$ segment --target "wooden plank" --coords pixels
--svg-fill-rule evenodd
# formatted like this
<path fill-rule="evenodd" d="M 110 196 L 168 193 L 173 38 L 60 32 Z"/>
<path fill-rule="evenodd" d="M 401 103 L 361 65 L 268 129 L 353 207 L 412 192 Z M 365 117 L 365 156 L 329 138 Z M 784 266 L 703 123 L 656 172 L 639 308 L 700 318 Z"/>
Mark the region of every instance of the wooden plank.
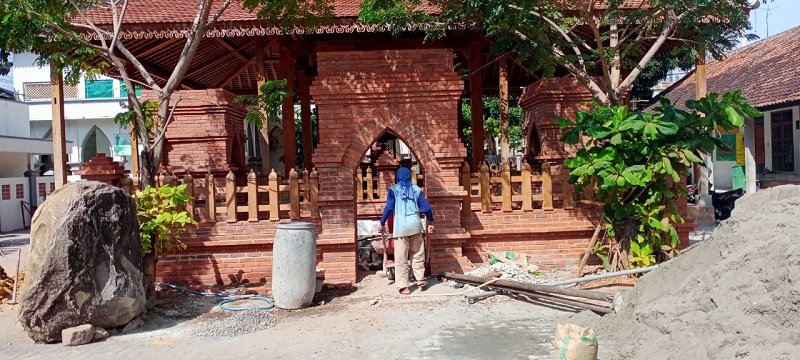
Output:
<path fill-rule="evenodd" d="M 195 219 L 195 201 L 194 194 L 195 192 L 194 181 L 191 175 L 187 172 L 184 177 L 183 182 L 186 186 L 185 193 L 188 197 L 188 200 L 185 205 L 185 210 L 190 218 Z"/>
<path fill-rule="evenodd" d="M 309 179 L 310 183 L 310 196 L 311 212 L 311 216 L 314 220 L 320 218 L 320 213 L 318 203 L 319 177 L 318 173 L 315 168 L 311 173 Z"/>
<path fill-rule="evenodd" d="M 279 220 L 279 192 L 278 187 L 279 181 L 278 176 L 273 169 L 268 176 L 269 188 L 269 216 L 271 221 L 275 221 Z"/>
<path fill-rule="evenodd" d="M 247 180 L 248 208 L 248 222 L 258 222 L 258 193 L 257 176 L 254 170 L 250 169 L 252 170 L 248 173 Z"/>
<path fill-rule="evenodd" d="M 237 201 L 235 181 L 236 181 L 235 176 L 230 170 L 226 177 L 226 195 L 227 217 L 226 221 L 229 223 L 233 223 L 237 222 L 237 216 L 236 209 Z"/>
<path fill-rule="evenodd" d="M 244 62 L 248 62 L 249 60 L 238 52 L 243 49 L 242 48 L 246 47 L 250 45 L 251 41 L 248 41 L 238 48 L 234 48 L 227 40 L 217 37 L 212 38 L 212 39 L 231 52 L 235 56 Z M 260 36 L 255 39 L 260 40 Z"/>
<path fill-rule="evenodd" d="M 533 211 L 532 202 L 532 191 L 531 170 L 530 166 L 527 162 L 523 162 L 521 171 L 522 175 L 522 182 L 521 180 L 522 188 L 522 211 Z"/>
<path fill-rule="evenodd" d="M 207 221 L 211 222 L 215 222 L 216 214 L 216 208 L 215 189 L 214 176 L 209 172 L 206 177 L 205 195 L 206 201 L 206 215 Z"/>
<path fill-rule="evenodd" d="M 65 125 L 64 100 L 64 90 L 63 75 L 56 60 L 50 60 L 51 82 L 52 135 L 53 147 L 53 157 L 55 184 L 57 190 L 67 184 L 67 166 L 68 156 L 66 150 Z"/>
<path fill-rule="evenodd" d="M 489 177 L 489 168 L 485 163 L 481 163 L 480 168 L 481 182 L 480 193 L 482 201 L 482 212 L 491 214 L 492 210 Z"/>
<path fill-rule="evenodd" d="M 300 218 L 300 206 L 299 208 L 300 198 L 298 182 L 298 175 L 296 169 L 292 168 L 289 173 L 290 201 L 290 219 L 296 220 Z"/>
<path fill-rule="evenodd" d="M 501 190 L 502 198 L 502 212 L 512 212 L 512 204 L 511 206 L 512 196 L 511 182 L 510 180 L 511 176 L 510 171 L 510 164 L 504 161 L 502 167 L 501 174 L 502 186 Z"/>
<path fill-rule="evenodd" d="M 551 167 L 549 163 L 545 162 L 542 166 L 542 175 L 543 179 L 542 184 L 542 188 L 543 202 L 542 206 L 543 210 L 548 211 L 553 211 L 553 200 L 551 171 Z"/>

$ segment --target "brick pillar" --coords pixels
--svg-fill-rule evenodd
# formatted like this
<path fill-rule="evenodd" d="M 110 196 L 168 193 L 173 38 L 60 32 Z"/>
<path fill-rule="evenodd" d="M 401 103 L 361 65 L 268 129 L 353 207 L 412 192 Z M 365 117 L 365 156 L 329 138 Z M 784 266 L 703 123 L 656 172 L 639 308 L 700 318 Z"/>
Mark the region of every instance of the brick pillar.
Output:
<path fill-rule="evenodd" d="M 125 177 L 126 177 L 129 171 L 124 169 L 124 167 L 110 157 L 103 153 L 98 153 L 95 157 L 91 159 L 83 165 L 80 166 L 80 170 L 76 172 L 82 179 L 92 181 L 97 181 L 109 184 L 115 186 L 120 186 L 120 180 Z"/>
<path fill-rule="evenodd" d="M 560 141 L 563 132 L 556 123 L 556 119 L 563 118 L 575 119 L 578 110 L 587 110 L 591 107 L 592 94 L 572 76 L 541 80 L 525 88 L 519 102 L 525 113 L 523 128 L 525 138 L 527 139 L 525 153 L 528 160 L 534 162 L 548 161 L 552 164 L 562 165 L 562 160 L 574 154 L 575 148 Z M 538 149 L 532 147 L 539 145 Z"/>
<path fill-rule="evenodd" d="M 176 92 L 175 99 L 181 99 L 175 110 L 172 121 L 165 136 L 165 152 L 162 164 L 164 169 L 169 173 L 181 176 L 188 172 L 195 178 L 203 177 L 209 172 L 222 181 L 219 185 L 224 186 L 224 179 L 230 169 L 238 175 L 245 176 L 247 169 L 244 156 L 245 137 L 244 132 L 244 119 L 248 109 L 242 104 L 233 103 L 235 95 L 223 89 L 209 89 L 207 90 L 182 90 Z M 146 93 L 144 99 L 154 100 L 153 93 Z"/>

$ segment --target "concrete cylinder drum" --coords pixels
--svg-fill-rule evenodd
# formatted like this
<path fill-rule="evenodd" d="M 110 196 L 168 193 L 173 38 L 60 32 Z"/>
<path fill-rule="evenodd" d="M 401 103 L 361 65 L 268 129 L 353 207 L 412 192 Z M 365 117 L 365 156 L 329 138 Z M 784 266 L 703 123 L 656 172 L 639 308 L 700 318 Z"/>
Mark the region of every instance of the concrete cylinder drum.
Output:
<path fill-rule="evenodd" d="M 308 307 L 312 302 L 316 286 L 316 237 L 313 224 L 309 222 L 285 222 L 279 224 L 276 230 L 273 247 L 272 295 L 276 306 L 283 309 L 298 309 Z"/>

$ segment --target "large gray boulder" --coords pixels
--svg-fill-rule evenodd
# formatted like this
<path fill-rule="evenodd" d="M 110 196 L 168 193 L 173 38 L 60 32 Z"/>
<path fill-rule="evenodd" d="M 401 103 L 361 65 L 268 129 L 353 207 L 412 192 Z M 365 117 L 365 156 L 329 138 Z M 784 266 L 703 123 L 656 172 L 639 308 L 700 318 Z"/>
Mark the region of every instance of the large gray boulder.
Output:
<path fill-rule="evenodd" d="M 141 248 L 134 201 L 122 189 L 98 182 L 78 182 L 66 186 L 54 192 L 37 210 L 32 218 L 30 255 L 20 305 L 19 319 L 31 338 L 35 341 L 49 343 L 61 340 L 61 330 L 84 324 L 106 329 L 115 328 L 126 324 L 141 314 L 145 308 Z"/>

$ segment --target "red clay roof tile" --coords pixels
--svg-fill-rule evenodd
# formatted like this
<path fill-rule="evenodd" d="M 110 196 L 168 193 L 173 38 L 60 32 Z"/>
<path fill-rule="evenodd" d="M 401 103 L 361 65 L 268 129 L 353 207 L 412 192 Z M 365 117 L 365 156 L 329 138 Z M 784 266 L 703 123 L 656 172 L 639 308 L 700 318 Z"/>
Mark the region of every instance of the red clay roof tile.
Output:
<path fill-rule="evenodd" d="M 707 65 L 707 91 L 720 93 L 740 89 L 750 105 L 759 108 L 796 101 L 800 101 L 800 26 L 746 46 L 731 53 L 723 61 L 710 61 Z M 693 71 L 686 77 L 664 91 L 662 95 L 681 105 L 686 101 L 695 97 L 695 75 Z"/>

